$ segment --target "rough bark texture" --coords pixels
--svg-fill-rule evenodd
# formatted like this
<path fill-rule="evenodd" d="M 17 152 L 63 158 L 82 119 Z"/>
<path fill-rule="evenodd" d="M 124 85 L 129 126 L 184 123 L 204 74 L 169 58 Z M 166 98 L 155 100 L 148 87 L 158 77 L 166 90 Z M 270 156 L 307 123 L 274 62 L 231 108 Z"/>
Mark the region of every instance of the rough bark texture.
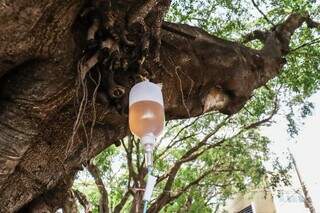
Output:
<path fill-rule="evenodd" d="M 144 2 L 132 0 L 97 1 L 73 0 L 35 0 L 29 1 L 5 0 L 0 3 L 0 185 L 0 212 L 28 211 L 33 212 L 54 211 L 59 208 L 65 208 L 69 200 L 74 198 L 69 190 L 75 173 L 93 157 L 106 148 L 127 135 L 127 97 L 129 89 L 142 76 L 147 76 L 155 82 L 162 82 L 167 119 L 182 118 L 200 115 L 206 110 L 218 110 L 223 113 L 232 114 L 240 110 L 251 96 L 253 90 L 263 85 L 278 74 L 285 62 L 283 57 L 288 51 L 290 38 L 294 31 L 305 22 L 311 27 L 319 27 L 318 23 L 314 22 L 306 15 L 293 14 L 285 22 L 278 25 L 269 31 L 250 36 L 247 40 L 260 39 L 266 44 L 262 50 L 253 50 L 240 44 L 220 39 L 198 28 L 180 24 L 162 23 L 163 15 L 171 2 L 149 0 Z M 81 118 L 81 126 L 75 134 L 74 124 L 77 117 L 79 104 L 77 96 L 87 94 L 83 92 L 78 93 L 79 78 L 88 82 L 88 103 Z M 101 79 L 97 102 L 93 105 L 91 97 L 95 94 L 93 81 L 89 81 L 89 73 L 94 80 Z M 91 41 L 96 38 L 95 20 L 100 21 L 98 27 L 102 34 L 99 45 Z M 87 133 L 83 127 L 89 128 L 95 123 L 91 140 L 87 140 Z M 90 8 L 97 5 L 100 10 L 90 15 Z M 82 21 L 78 14 L 87 14 L 90 20 Z M 80 59 L 83 59 L 80 70 L 76 68 Z M 223 102 L 216 103 L 216 93 Z M 111 68 L 105 71 L 106 64 Z"/>

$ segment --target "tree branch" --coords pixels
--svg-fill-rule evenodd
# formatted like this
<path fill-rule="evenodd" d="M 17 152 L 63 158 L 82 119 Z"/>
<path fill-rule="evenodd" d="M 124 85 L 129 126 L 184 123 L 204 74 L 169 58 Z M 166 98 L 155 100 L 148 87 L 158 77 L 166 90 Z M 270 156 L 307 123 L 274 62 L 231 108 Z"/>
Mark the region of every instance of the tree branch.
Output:
<path fill-rule="evenodd" d="M 260 30 L 256 30 L 244 36 L 242 40 L 243 43 L 247 43 L 254 40 L 258 40 L 264 44 L 266 40 L 268 33 Z"/>
<path fill-rule="evenodd" d="M 306 13 L 302 14 L 294 13 L 290 15 L 289 16 L 284 22 L 280 24 L 274 29 L 277 34 L 278 37 L 281 42 L 282 50 L 282 52 L 285 56 L 285 54 L 289 53 L 289 46 L 291 38 L 291 37 L 294 33 L 303 23 L 307 23 L 308 28 L 319 28 L 320 25 L 316 22 L 311 19 L 309 15 L 309 14 Z"/>
<path fill-rule="evenodd" d="M 196 158 L 197 157 L 192 155 L 201 148 L 206 145 L 207 141 L 221 129 L 230 117 L 231 116 L 227 116 L 223 121 L 216 125 L 216 127 L 200 141 L 197 145 L 190 149 L 177 161 L 175 163 L 168 172 L 157 179 L 157 184 L 168 177 L 168 179 L 165 185 L 165 190 L 168 191 L 170 190 L 175 179 L 176 175 L 182 164 L 190 161 L 191 160 Z"/>
<path fill-rule="evenodd" d="M 100 171 L 92 162 L 87 165 L 87 168 L 90 173 L 94 179 L 100 193 L 101 197 L 100 196 L 99 207 L 99 212 L 102 213 L 107 213 L 109 212 L 108 195 L 107 191 L 101 178 Z"/>
<path fill-rule="evenodd" d="M 271 29 L 267 31 L 256 30 L 244 36 L 243 41 L 245 43 L 258 39 L 265 45 L 264 49 L 268 52 L 272 51 L 271 54 L 277 54 L 281 57 L 289 53 L 289 46 L 291 37 L 298 28 L 305 22 L 309 28 L 319 28 L 320 23 L 313 21 L 307 13 L 303 14 L 294 13 L 290 15 L 284 22 L 277 25 L 272 24 L 267 18 L 266 20 L 274 26 Z M 252 0 L 253 3 L 257 9 L 259 9 L 256 3 Z M 262 13 L 265 18 L 267 17 Z M 306 45 L 302 45 L 302 47 Z M 279 44 L 276 43 L 279 42 Z M 310 44 L 305 44 L 308 45 Z M 280 46 L 280 51 L 279 49 Z M 293 51 L 295 50 L 290 50 Z"/>
<path fill-rule="evenodd" d="M 188 128 L 196 123 L 201 117 L 199 116 L 190 123 L 181 128 L 174 137 L 173 137 L 171 141 L 167 146 L 164 151 L 163 151 L 159 154 L 157 156 L 158 160 L 162 156 L 169 150 L 174 146 L 180 141 L 182 140 L 178 139 L 180 140 L 176 140 L 182 132 Z M 196 134 L 191 135 L 193 136 L 188 136 L 185 138 L 184 139 L 191 137 L 192 137 Z M 158 147 L 157 145 L 155 151 L 156 151 Z M 158 145 L 160 145 L 160 141 Z"/>
<path fill-rule="evenodd" d="M 315 38 L 317 39 L 314 39 L 309 42 L 303 44 L 295 48 L 290 50 L 290 53 L 294 52 L 298 50 L 307 46 L 309 46 L 320 42 L 320 38 Z"/>
<path fill-rule="evenodd" d="M 270 121 L 278 111 L 279 109 L 278 100 L 276 97 L 276 100 L 275 100 L 273 109 L 269 116 L 263 119 L 251 124 L 244 127 L 244 129 L 253 129 L 258 127 L 266 123 L 270 122 Z"/>
<path fill-rule="evenodd" d="M 308 27 L 311 28 L 319 28 L 320 26 L 320 22 L 317 22 L 311 19 L 310 16 L 308 16 L 306 22 Z"/>
<path fill-rule="evenodd" d="M 133 163 L 132 159 L 133 149 L 133 137 L 131 134 L 128 138 L 128 147 L 125 146 L 124 140 L 122 140 L 122 143 L 124 147 L 126 152 L 127 164 L 129 172 L 129 177 L 130 175 L 133 179 L 135 183 L 135 185 L 137 184 L 138 174 L 135 172 Z"/>
<path fill-rule="evenodd" d="M 78 207 L 76 203 L 75 197 L 71 190 L 67 192 L 69 193 L 68 194 L 67 199 L 66 199 L 62 209 L 63 212 L 73 213 L 77 213 L 78 211 Z"/>
<path fill-rule="evenodd" d="M 73 190 L 73 192 L 75 195 L 80 204 L 83 206 L 85 213 L 90 213 L 92 212 L 90 202 L 89 202 L 84 194 L 78 190 Z"/>
<path fill-rule="evenodd" d="M 227 172 L 236 171 L 233 169 L 218 169 L 219 167 L 219 165 L 216 166 L 206 171 L 200 176 L 191 182 L 186 186 L 182 188 L 179 192 L 172 195 L 170 195 L 170 200 L 169 202 L 176 199 L 181 196 L 181 195 L 187 191 L 192 187 L 198 185 L 203 179 L 207 177 L 211 174 L 217 172 L 215 173 Z"/>
<path fill-rule="evenodd" d="M 275 24 L 271 21 L 270 21 L 266 15 L 265 15 L 263 11 L 262 13 L 262 11 L 254 0 L 252 0 L 252 2 L 254 6 L 259 12 L 261 14 L 262 14 L 265 20 L 274 27 L 275 27 Z"/>
<path fill-rule="evenodd" d="M 129 188 L 127 192 L 126 190 L 126 193 L 122 196 L 121 201 L 115 206 L 117 207 L 115 207 L 113 212 L 116 213 L 120 213 L 123 208 L 128 200 L 129 196 L 130 198 L 130 193 Z"/>
<path fill-rule="evenodd" d="M 174 165 L 169 171 L 168 173 L 162 176 L 157 179 L 157 184 L 163 180 L 168 177 L 168 178 L 162 193 L 158 197 L 152 206 L 152 208 L 156 209 L 160 209 L 168 203 L 177 198 L 183 193 L 187 191 L 191 187 L 198 184 L 201 180 L 208 176 L 216 167 L 213 168 L 205 172 L 195 180 L 186 186 L 178 193 L 174 195 L 170 194 L 176 176 L 182 164 L 188 162 L 192 161 L 199 158 L 203 154 L 209 150 L 217 147 L 221 145 L 226 141 L 231 140 L 246 131 L 250 129 L 256 128 L 264 123 L 268 122 L 274 116 L 278 110 L 278 100 L 276 99 L 272 113 L 266 118 L 254 123 L 244 126 L 236 133 L 232 136 L 226 139 L 223 139 L 218 142 L 207 145 L 206 142 L 211 137 L 212 133 L 209 134 L 196 146 L 187 151 Z M 220 171 L 226 171 L 228 172 L 233 171 L 237 171 L 236 169 L 230 169 L 230 165 L 229 168 Z M 213 132 L 219 131 L 220 125 L 217 125 L 219 126 Z M 205 148 L 198 152 L 199 149 L 205 146 Z M 221 123 L 222 127 L 224 124 L 225 121 Z M 238 170 L 239 171 L 243 170 Z"/>

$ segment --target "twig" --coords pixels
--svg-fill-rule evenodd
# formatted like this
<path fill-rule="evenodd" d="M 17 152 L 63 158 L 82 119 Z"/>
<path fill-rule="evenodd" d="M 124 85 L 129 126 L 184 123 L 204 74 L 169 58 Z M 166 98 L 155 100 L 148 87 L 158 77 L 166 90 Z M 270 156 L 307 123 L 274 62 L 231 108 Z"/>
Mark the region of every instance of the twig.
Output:
<path fill-rule="evenodd" d="M 263 119 L 251 124 L 244 127 L 244 129 L 250 129 L 257 128 L 257 127 L 262 125 L 263 124 L 270 122 L 270 121 L 278 111 L 279 109 L 278 103 L 278 99 L 277 97 L 274 103 L 274 107 L 270 115 L 267 117 Z"/>
<path fill-rule="evenodd" d="M 167 146 L 165 150 L 158 155 L 157 154 L 157 158 L 159 158 L 164 154 L 165 154 L 166 151 L 173 147 L 176 143 L 180 141 L 181 140 L 176 140 L 182 132 L 188 128 L 196 123 L 201 117 L 198 117 L 195 119 L 190 123 L 181 128 L 178 132 L 173 138 L 169 144 Z"/>
<path fill-rule="evenodd" d="M 254 6 L 263 16 L 266 21 L 274 27 L 276 27 L 276 26 L 273 22 L 269 20 L 262 10 L 261 10 L 257 4 L 254 0 L 252 0 L 252 2 Z"/>
<path fill-rule="evenodd" d="M 290 53 L 291 53 L 304 47 L 318 43 L 320 43 L 320 38 L 315 38 L 317 39 L 312 40 L 309 42 L 303 44 L 291 50 L 290 49 Z"/>

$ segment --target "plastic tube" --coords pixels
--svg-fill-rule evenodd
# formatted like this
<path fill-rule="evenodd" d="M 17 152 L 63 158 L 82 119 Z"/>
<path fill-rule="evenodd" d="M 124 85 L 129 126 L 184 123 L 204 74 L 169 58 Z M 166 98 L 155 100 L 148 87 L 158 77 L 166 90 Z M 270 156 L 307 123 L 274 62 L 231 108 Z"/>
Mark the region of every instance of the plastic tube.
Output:
<path fill-rule="evenodd" d="M 148 167 L 148 173 L 147 182 L 144 194 L 143 201 L 144 199 L 144 204 L 143 213 L 146 213 L 147 211 L 148 202 L 151 200 L 153 190 L 156 183 L 157 178 L 153 176 L 152 175 L 152 166 Z"/>

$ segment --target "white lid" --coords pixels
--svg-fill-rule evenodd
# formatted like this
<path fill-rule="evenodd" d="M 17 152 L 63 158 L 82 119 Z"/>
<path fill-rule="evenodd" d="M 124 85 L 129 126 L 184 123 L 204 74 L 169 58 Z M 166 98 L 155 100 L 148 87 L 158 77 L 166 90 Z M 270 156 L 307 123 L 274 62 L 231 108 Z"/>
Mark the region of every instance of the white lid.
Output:
<path fill-rule="evenodd" d="M 130 91 L 129 96 L 129 106 L 130 106 L 135 103 L 141 101 L 153 101 L 158 103 L 163 106 L 163 98 L 161 90 L 161 86 L 158 85 L 150 82 L 148 81 L 143 81 L 133 86 Z"/>

